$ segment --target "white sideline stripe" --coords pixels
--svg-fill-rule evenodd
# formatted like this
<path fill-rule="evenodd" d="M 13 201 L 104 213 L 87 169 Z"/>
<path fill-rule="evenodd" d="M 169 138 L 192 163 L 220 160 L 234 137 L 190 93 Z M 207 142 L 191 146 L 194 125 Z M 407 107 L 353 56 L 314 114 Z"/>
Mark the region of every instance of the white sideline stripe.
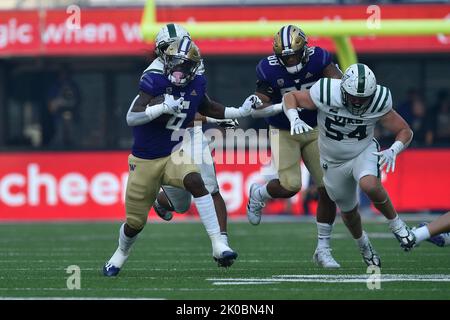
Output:
<path fill-rule="evenodd" d="M 261 284 L 271 284 L 285 282 L 307 282 L 330 283 L 366 283 L 370 278 L 371 274 L 364 275 L 278 275 L 267 278 L 208 278 L 205 280 L 212 281 L 212 285 L 232 285 Z M 418 274 L 381 274 L 379 278 L 381 282 L 450 282 L 450 274 L 430 274 L 426 275 Z"/>

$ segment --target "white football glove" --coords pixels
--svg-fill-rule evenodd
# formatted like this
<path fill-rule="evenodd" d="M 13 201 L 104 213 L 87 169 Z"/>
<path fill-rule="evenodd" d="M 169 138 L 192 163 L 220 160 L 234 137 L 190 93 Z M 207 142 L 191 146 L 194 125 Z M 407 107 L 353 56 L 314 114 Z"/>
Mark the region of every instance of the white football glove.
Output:
<path fill-rule="evenodd" d="M 380 170 L 382 170 L 386 165 L 386 173 L 390 173 L 391 168 L 393 173 L 395 169 L 395 165 L 396 157 L 406 146 L 400 141 L 395 141 L 391 146 L 389 149 L 384 150 L 380 152 L 373 152 L 373 154 L 380 157 L 378 163 L 380 166 Z"/>
<path fill-rule="evenodd" d="M 393 173 L 395 169 L 395 166 L 396 154 L 393 149 L 390 148 L 379 152 L 373 152 L 373 154 L 379 157 L 379 159 L 378 163 L 380 166 L 380 170 L 381 172 L 386 165 L 386 173 L 390 173 L 391 168 Z"/>
<path fill-rule="evenodd" d="M 300 134 L 314 129 L 311 127 L 299 118 L 298 113 L 296 109 L 288 109 L 286 112 L 286 116 L 287 116 L 290 122 L 291 132 L 290 130 L 291 135 L 298 134 Z"/>
<path fill-rule="evenodd" d="M 297 134 L 301 134 L 309 131 L 314 129 L 311 127 L 299 118 L 297 116 L 297 118 L 290 122 L 291 128 L 291 135 Z"/>
<path fill-rule="evenodd" d="M 252 109 L 256 109 L 260 108 L 263 104 L 259 97 L 255 95 L 250 95 L 244 102 L 240 108 L 238 109 L 242 117 L 250 116 Z"/>
<path fill-rule="evenodd" d="M 177 99 L 172 95 L 166 94 L 164 94 L 165 99 L 163 103 L 164 109 L 163 113 L 165 113 L 175 115 L 179 113 L 183 110 L 183 103 L 184 99 L 185 98 L 181 97 Z"/>

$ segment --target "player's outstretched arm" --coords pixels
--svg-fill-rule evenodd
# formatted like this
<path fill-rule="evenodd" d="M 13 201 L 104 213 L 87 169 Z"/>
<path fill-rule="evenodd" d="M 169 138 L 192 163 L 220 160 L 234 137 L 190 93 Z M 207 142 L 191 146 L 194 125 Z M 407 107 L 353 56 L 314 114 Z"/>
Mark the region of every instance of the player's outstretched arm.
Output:
<path fill-rule="evenodd" d="M 166 94 L 163 96 L 154 97 L 142 91 L 141 90 L 133 101 L 127 113 L 126 119 L 129 126 L 136 126 L 145 124 L 157 118 L 165 113 L 170 114 L 175 114 L 180 112 L 183 107 L 183 97 L 176 99 L 171 95 Z"/>
<path fill-rule="evenodd" d="M 220 127 L 227 129 L 234 129 L 238 127 L 239 123 L 237 119 L 218 119 L 210 117 L 204 116 L 197 112 L 194 120 L 195 122 L 208 123 L 215 124 L 219 126 Z"/>
<path fill-rule="evenodd" d="M 310 110 L 316 110 L 317 108 L 315 104 L 311 98 L 309 90 L 300 90 L 296 91 L 292 91 L 285 94 L 284 94 L 282 103 L 283 105 L 283 110 L 302 108 Z"/>
<path fill-rule="evenodd" d="M 395 164 L 396 156 L 408 146 L 411 141 L 413 137 L 413 132 L 409 126 L 406 122 L 395 110 L 391 110 L 381 118 L 380 122 L 385 128 L 391 132 L 396 135 L 395 142 L 387 149 L 380 152 L 375 152 L 374 154 L 380 157 L 379 163 L 382 170 L 386 165 L 386 173 L 389 173 L 391 169 L 393 173 L 395 169 Z"/>
<path fill-rule="evenodd" d="M 312 128 L 299 118 L 299 114 L 297 108 L 303 108 L 313 110 L 317 108 L 312 100 L 310 95 L 309 90 L 301 90 L 299 91 L 293 91 L 286 93 L 283 97 L 282 104 L 283 110 L 290 121 L 291 131 L 291 135 L 300 134 L 312 130 Z"/>
<path fill-rule="evenodd" d="M 259 107 L 262 103 L 260 99 L 256 95 L 252 95 L 247 98 L 244 102 L 241 107 L 237 108 L 231 107 L 226 107 L 220 103 L 212 100 L 206 94 L 199 108 L 199 112 L 203 115 L 213 118 L 218 119 L 232 119 L 249 116 L 251 114 L 251 110 Z"/>

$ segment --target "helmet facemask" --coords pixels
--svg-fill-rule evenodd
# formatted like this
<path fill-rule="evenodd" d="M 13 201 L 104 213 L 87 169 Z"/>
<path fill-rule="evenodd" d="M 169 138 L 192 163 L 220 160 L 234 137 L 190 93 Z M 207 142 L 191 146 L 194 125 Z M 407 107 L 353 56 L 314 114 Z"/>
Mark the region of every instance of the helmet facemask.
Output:
<path fill-rule="evenodd" d="M 307 62 L 309 57 L 308 52 L 307 40 L 305 35 L 302 30 L 294 26 L 291 25 L 282 27 L 280 31 L 276 35 L 274 39 L 273 50 L 280 64 L 284 66 L 289 73 L 294 74 L 300 72 L 303 67 Z"/>
<path fill-rule="evenodd" d="M 164 56 L 164 73 L 173 84 L 177 86 L 184 86 L 194 78 L 199 67 L 201 59 L 199 51 L 197 47 L 189 38 L 186 37 L 176 41 L 168 47 Z"/>
<path fill-rule="evenodd" d="M 200 64 L 193 61 L 185 58 L 181 56 L 167 56 L 165 60 L 166 60 L 166 74 L 171 82 L 175 85 L 180 86 L 184 86 L 195 77 L 195 74 Z"/>
<path fill-rule="evenodd" d="M 375 96 L 377 85 L 375 76 L 370 68 L 363 64 L 359 63 L 349 66 L 345 71 L 340 84 L 342 103 L 351 114 L 356 116 L 360 116 L 365 113 L 370 106 Z"/>
<path fill-rule="evenodd" d="M 342 100 L 344 105 L 351 114 L 359 116 L 365 113 L 371 104 L 375 95 L 375 94 L 370 95 L 372 96 L 364 97 L 360 97 L 351 95 L 344 90 L 342 86 L 341 87 Z"/>

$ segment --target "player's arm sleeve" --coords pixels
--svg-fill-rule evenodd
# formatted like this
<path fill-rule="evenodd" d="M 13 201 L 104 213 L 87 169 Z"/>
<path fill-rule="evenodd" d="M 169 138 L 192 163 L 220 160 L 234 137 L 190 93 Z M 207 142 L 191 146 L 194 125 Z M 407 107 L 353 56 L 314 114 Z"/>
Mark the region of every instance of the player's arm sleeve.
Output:
<path fill-rule="evenodd" d="M 375 102 L 373 106 L 371 106 L 368 110 L 369 113 L 377 113 L 377 115 L 382 116 L 383 116 L 393 109 L 392 95 L 389 89 L 385 87 L 380 87 L 379 91 L 381 93 L 374 98 Z"/>
<path fill-rule="evenodd" d="M 385 114 L 389 112 L 393 109 L 393 103 L 392 96 L 390 90 L 386 88 L 387 90 L 387 94 L 386 101 L 385 105 L 384 105 L 382 110 L 381 110 L 383 114 Z"/>
<path fill-rule="evenodd" d="M 252 109 L 251 114 L 252 118 L 259 118 L 270 117 L 278 114 L 282 112 L 283 112 L 282 103 L 277 103 L 279 104 L 273 104 L 261 109 Z"/>
<path fill-rule="evenodd" d="M 139 96 L 138 94 L 132 102 L 128 110 L 126 117 L 126 119 L 128 126 L 137 126 L 145 124 L 151 121 L 149 117 L 147 115 L 145 111 L 145 108 L 141 108 L 135 105 L 140 98 L 140 94 Z M 142 111 L 137 111 L 138 108 L 142 109 Z"/>

